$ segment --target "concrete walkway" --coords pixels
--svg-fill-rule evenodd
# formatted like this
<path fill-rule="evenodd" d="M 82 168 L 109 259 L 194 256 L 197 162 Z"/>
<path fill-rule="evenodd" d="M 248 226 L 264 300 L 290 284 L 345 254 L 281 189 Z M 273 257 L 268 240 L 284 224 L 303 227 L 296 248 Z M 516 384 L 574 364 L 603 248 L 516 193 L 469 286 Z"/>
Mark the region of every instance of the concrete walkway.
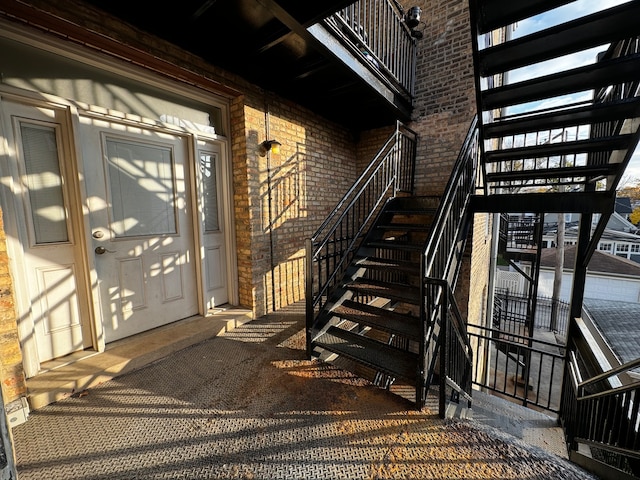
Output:
<path fill-rule="evenodd" d="M 124 374 L 34 411 L 27 422 L 13 429 L 19 480 L 128 479 L 458 479 L 590 479 L 594 478 L 553 452 L 529 445 L 508 434 L 474 420 L 443 421 L 432 410 L 416 411 L 406 400 L 377 388 L 337 368 L 304 358 L 304 316 L 299 305 L 279 313 L 255 320 L 171 354 L 144 367 Z"/>

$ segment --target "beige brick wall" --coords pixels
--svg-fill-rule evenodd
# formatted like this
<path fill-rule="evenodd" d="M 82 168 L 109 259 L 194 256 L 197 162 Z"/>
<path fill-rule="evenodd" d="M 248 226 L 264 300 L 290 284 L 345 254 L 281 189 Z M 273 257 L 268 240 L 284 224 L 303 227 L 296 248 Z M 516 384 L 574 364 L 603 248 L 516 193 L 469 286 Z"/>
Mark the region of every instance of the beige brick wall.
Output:
<path fill-rule="evenodd" d="M 236 217 L 249 217 L 242 221 L 245 229 L 236 231 L 239 241 L 252 244 L 243 253 L 250 253 L 251 258 L 239 259 L 239 263 L 248 264 L 252 270 L 250 278 L 241 278 L 241 288 L 246 289 L 245 281 L 251 283 L 253 306 L 257 316 L 305 299 L 305 240 L 310 237 L 357 177 L 357 159 L 356 144 L 353 136 L 342 128 L 296 105 L 273 96 L 258 92 L 246 100 L 243 105 L 245 149 L 234 153 L 234 160 L 238 162 L 237 172 L 246 166 L 246 188 L 242 190 L 248 209 L 236 208 Z M 281 144 L 279 153 L 271 153 L 263 157 L 258 154 L 258 145 L 268 137 L 278 140 Z"/>
<path fill-rule="evenodd" d="M 2 390 L 4 402 L 8 403 L 26 394 L 26 386 L 22 363 L 22 355 L 17 333 L 16 312 L 14 302 L 12 280 L 9 271 L 9 260 L 7 252 L 3 218 L 0 211 L 0 363 L 2 371 Z"/>

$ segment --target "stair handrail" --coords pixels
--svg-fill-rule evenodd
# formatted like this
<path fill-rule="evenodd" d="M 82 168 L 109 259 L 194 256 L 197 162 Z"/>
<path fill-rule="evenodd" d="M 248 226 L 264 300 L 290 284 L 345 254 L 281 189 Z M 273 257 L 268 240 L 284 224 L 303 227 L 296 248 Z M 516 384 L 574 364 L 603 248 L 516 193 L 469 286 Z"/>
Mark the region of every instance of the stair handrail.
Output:
<path fill-rule="evenodd" d="M 611 378 L 626 374 L 640 367 L 640 358 L 630 361 L 584 380 L 581 377 L 579 364 L 575 352 L 571 352 L 566 363 L 561 410 L 561 419 L 569 451 L 577 452 L 579 443 L 586 444 L 607 452 L 613 456 L 603 463 L 608 467 L 620 470 L 626 459 L 640 459 L 640 451 L 634 448 L 638 441 L 639 432 L 637 426 L 640 421 L 640 410 L 637 405 L 640 400 L 640 380 L 623 383 L 610 381 L 608 387 L 595 392 L 587 388 L 602 384 Z"/>
<path fill-rule="evenodd" d="M 439 415 L 445 418 L 447 385 L 451 388 L 454 400 L 459 401 L 460 395 L 467 400 L 467 406 L 471 407 L 471 400 L 473 357 L 473 350 L 464 320 L 459 308 L 450 284 L 445 279 L 424 278 L 425 284 L 438 288 L 435 296 L 443 299 L 435 303 L 441 307 L 433 312 L 439 317 L 433 320 L 442 323 L 438 338 L 440 361 Z"/>
<path fill-rule="evenodd" d="M 423 278 L 446 278 L 456 251 L 453 247 L 458 238 L 464 224 L 468 203 L 476 184 L 479 161 L 478 149 L 479 145 L 478 118 L 477 113 L 472 120 L 463 144 L 440 202 L 430 235 L 423 248 Z M 447 227 L 449 222 L 456 222 L 453 229 Z M 447 258 L 438 258 L 438 254 Z M 435 272 L 433 267 L 440 267 Z M 448 245 L 442 243 L 448 241 Z"/>
<path fill-rule="evenodd" d="M 444 304 L 449 305 L 449 291 L 454 292 L 461 261 L 469 223 L 468 207 L 471 196 L 476 186 L 479 164 L 479 140 L 478 117 L 476 114 L 471 122 L 469 129 L 440 202 L 430 233 L 424 244 L 422 251 L 420 293 L 421 297 L 420 314 L 422 329 L 422 339 L 419 353 L 421 361 L 419 376 L 420 385 L 418 385 L 416 398 L 419 405 L 424 406 L 427 391 L 432 379 L 440 346 L 439 332 L 448 327 L 448 315 L 443 314 Z M 447 283 L 447 289 L 440 288 L 435 294 L 426 286 L 443 283 Z M 469 341 L 466 329 L 459 328 L 457 332 L 465 339 L 465 343 Z M 460 326 L 465 324 L 460 315 Z"/>
<path fill-rule="evenodd" d="M 399 121 L 395 129 L 363 172 L 311 237 L 306 242 L 306 310 L 307 330 L 308 334 L 313 326 L 317 306 L 321 309 L 337 283 L 362 237 L 363 232 L 385 199 L 396 196 L 400 192 L 413 193 L 417 134 Z M 320 266 L 321 254 L 325 250 L 326 269 L 322 270 Z M 317 276 L 314 272 L 314 264 L 318 265 Z M 329 253 L 329 244 L 334 245 Z"/>

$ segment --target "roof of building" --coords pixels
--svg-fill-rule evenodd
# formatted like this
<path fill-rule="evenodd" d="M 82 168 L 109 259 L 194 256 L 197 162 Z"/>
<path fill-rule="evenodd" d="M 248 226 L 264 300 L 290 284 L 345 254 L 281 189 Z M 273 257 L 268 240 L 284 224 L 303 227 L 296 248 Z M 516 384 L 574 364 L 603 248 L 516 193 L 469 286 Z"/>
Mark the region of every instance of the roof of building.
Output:
<path fill-rule="evenodd" d="M 603 252 L 595 250 L 587 268 L 588 272 L 630 276 L 637 276 L 640 280 L 640 264 L 631 260 Z M 544 248 L 541 253 L 541 267 L 554 268 L 556 264 L 556 248 Z M 575 262 L 575 256 L 576 246 L 565 246 L 564 265 L 564 269 L 572 269 Z"/>
<path fill-rule="evenodd" d="M 620 214 L 625 215 L 632 213 L 631 201 L 629 197 L 617 197 L 615 201 L 615 212 Z"/>
<path fill-rule="evenodd" d="M 590 299 L 585 299 L 583 305 L 614 353 L 623 364 L 640 358 L 640 303 Z"/>

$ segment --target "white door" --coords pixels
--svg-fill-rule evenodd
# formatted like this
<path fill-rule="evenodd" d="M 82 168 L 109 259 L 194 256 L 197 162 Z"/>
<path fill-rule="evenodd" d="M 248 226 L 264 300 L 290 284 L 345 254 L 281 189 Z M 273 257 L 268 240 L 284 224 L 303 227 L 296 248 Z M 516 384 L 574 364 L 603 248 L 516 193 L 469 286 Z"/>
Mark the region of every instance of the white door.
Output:
<path fill-rule="evenodd" d="M 7 235 L 13 245 L 12 268 L 14 274 L 21 341 L 31 350 L 35 338 L 35 355 L 37 359 L 28 370 L 27 376 L 37 373 L 38 363 L 92 346 L 88 293 L 85 287 L 82 253 L 79 247 L 80 237 L 74 235 L 74 225 L 79 225 L 80 210 L 73 200 L 78 198 L 74 164 L 71 154 L 69 122 L 65 111 L 44 107 L 35 107 L 8 102 L 3 102 L 3 128 L 9 148 L 3 168 L 3 185 L 10 185 L 13 204 L 12 219 L 6 222 Z"/>
<path fill-rule="evenodd" d="M 187 140 L 181 136 L 89 118 L 81 117 L 80 134 L 86 178 L 85 182 L 90 213 L 91 243 L 97 277 L 103 330 L 106 343 L 197 314 L 198 308 L 193 222 L 190 208 L 188 155 Z"/>
<path fill-rule="evenodd" d="M 206 307 L 210 309 L 228 302 L 227 269 L 227 263 L 225 243 L 223 200 L 222 167 L 222 160 L 220 144 L 198 140 L 199 177 L 199 188 L 202 200 L 201 218 L 202 230 L 202 259 L 204 276 L 203 281 Z"/>

